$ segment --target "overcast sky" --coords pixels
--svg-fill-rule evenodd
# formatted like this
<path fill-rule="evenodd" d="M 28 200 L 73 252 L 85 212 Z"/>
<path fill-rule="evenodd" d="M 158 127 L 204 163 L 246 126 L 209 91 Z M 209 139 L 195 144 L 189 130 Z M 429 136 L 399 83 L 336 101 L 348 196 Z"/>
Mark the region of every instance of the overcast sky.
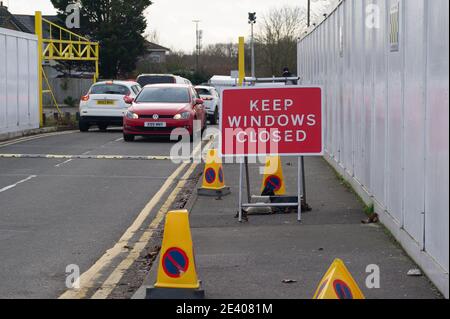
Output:
<path fill-rule="evenodd" d="M 200 27 L 203 31 L 203 45 L 220 42 L 237 42 L 238 36 L 248 36 L 250 28 L 247 22 L 248 12 L 257 12 L 257 17 L 261 17 L 265 13 L 272 8 L 286 5 L 297 6 L 306 6 L 306 0 L 153 0 L 153 3 L 146 12 L 148 23 L 148 34 L 152 30 L 156 30 L 159 36 L 160 44 L 173 49 L 189 52 L 195 49 L 195 25 L 192 20 L 201 20 Z M 33 14 L 35 10 L 40 10 L 45 14 L 55 14 L 54 10 L 50 0 L 2 0 L 9 8 L 12 13 L 23 14 Z M 314 0 L 316 7 L 321 7 L 321 2 L 327 2 L 327 0 Z"/>

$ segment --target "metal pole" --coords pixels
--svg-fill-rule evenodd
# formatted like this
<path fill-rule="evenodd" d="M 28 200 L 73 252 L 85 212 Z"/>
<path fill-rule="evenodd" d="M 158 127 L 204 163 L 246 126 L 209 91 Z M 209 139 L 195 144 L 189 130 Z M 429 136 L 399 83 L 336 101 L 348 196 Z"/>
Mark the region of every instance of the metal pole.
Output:
<path fill-rule="evenodd" d="M 302 183 L 302 174 L 301 161 L 301 157 L 299 157 L 298 160 L 298 176 L 297 180 L 298 196 L 298 216 L 297 218 L 298 222 L 301 222 L 302 218 L 302 208 L 301 201 L 302 203 L 301 197 L 302 191 L 301 187 Z"/>
<path fill-rule="evenodd" d="M 99 47 L 98 43 L 95 47 L 96 60 L 95 61 L 95 67 L 94 84 L 99 78 Z"/>
<path fill-rule="evenodd" d="M 249 176 L 249 171 L 248 158 L 246 155 L 244 159 L 245 164 L 246 182 L 247 191 L 247 195 L 248 203 L 251 203 L 250 183 Z"/>
<path fill-rule="evenodd" d="M 254 24 L 255 23 L 251 22 L 251 74 L 252 78 L 255 78 L 255 60 L 254 43 Z"/>
<path fill-rule="evenodd" d="M 199 63 L 199 36 L 198 21 L 196 24 L 196 70 L 198 73 Z"/>
<path fill-rule="evenodd" d="M 244 81 L 245 77 L 245 58 L 244 54 L 245 48 L 245 41 L 244 37 L 239 37 L 239 51 L 238 55 L 239 75 L 239 86 L 243 86 Z"/>
<path fill-rule="evenodd" d="M 196 58 L 196 70 L 198 73 L 199 63 L 199 24 L 200 20 L 193 20 L 193 21 L 196 25 L 196 46 L 195 50 Z"/>
<path fill-rule="evenodd" d="M 248 167 L 248 159 L 245 155 L 244 159 L 244 163 L 241 159 L 240 166 L 240 170 L 239 193 L 239 222 L 242 222 L 242 189 L 243 167 L 245 162 L 246 175 L 247 183 L 247 193 L 250 204 L 251 199 L 250 194 L 250 187 Z M 238 55 L 239 75 L 239 86 L 243 86 L 245 77 L 245 41 L 244 37 L 239 37 Z"/>
<path fill-rule="evenodd" d="M 309 29 L 310 25 L 310 21 L 311 5 L 311 0 L 308 0 L 307 3 L 307 26 Z"/>
<path fill-rule="evenodd" d="M 242 186 L 243 172 L 243 163 L 241 158 L 240 162 L 239 185 L 239 191 L 238 216 L 239 217 L 237 221 L 242 222 L 242 190 L 243 184 Z"/>
<path fill-rule="evenodd" d="M 303 199 L 306 205 L 307 202 L 306 199 L 306 186 L 305 169 L 304 160 L 304 156 L 301 157 L 302 176 L 302 191 Z"/>

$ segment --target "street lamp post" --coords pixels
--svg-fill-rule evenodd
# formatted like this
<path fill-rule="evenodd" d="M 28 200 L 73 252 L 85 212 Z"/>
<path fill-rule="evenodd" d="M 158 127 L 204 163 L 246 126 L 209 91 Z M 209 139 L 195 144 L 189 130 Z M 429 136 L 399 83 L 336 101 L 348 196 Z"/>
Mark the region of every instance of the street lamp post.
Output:
<path fill-rule="evenodd" d="M 254 25 L 256 22 L 256 12 L 252 12 L 254 13 L 249 13 L 249 23 L 251 26 L 251 74 L 252 78 L 255 78 L 255 61 L 254 42 Z"/>
<path fill-rule="evenodd" d="M 195 48 L 196 56 L 196 72 L 198 72 L 199 67 L 199 63 L 200 45 L 200 37 L 199 23 L 202 21 L 198 20 L 193 20 L 193 21 L 196 25 L 196 50 Z"/>

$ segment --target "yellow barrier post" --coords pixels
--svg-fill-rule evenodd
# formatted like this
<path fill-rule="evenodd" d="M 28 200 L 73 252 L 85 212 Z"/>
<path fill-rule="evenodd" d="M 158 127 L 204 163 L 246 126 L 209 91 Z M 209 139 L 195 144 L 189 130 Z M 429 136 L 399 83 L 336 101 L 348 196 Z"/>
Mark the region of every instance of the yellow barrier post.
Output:
<path fill-rule="evenodd" d="M 95 46 L 95 54 L 97 58 L 95 61 L 95 70 L 94 81 L 92 82 L 96 83 L 99 77 L 99 59 L 98 61 L 99 53 L 99 46 L 97 43 Z"/>
<path fill-rule="evenodd" d="M 245 76 L 245 53 L 244 55 L 245 49 L 245 42 L 244 37 L 239 37 L 239 54 L 238 52 L 239 60 L 239 86 L 242 86 L 244 82 Z"/>
<path fill-rule="evenodd" d="M 201 287 L 197 275 L 191 234 L 189 222 L 189 214 L 187 210 L 182 210 L 178 211 L 167 212 L 158 268 L 157 279 L 153 288 L 148 288 L 146 292 L 146 299 L 203 299 L 205 295 Z"/>
<path fill-rule="evenodd" d="M 35 33 L 38 39 L 37 45 L 38 55 L 38 79 L 39 95 L 38 97 L 40 126 L 42 127 L 44 125 L 43 118 L 43 80 L 42 75 L 43 52 L 43 48 L 42 25 L 42 13 L 39 11 L 35 11 Z"/>

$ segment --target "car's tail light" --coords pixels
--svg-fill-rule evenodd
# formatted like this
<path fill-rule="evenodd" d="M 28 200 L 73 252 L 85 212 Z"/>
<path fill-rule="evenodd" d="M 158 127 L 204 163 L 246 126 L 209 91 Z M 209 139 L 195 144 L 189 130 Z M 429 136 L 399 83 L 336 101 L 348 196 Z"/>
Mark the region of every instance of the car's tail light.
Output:
<path fill-rule="evenodd" d="M 132 96 L 126 95 L 124 97 L 124 102 L 127 104 L 132 104 L 134 102 L 134 98 L 130 97 Z"/>
<path fill-rule="evenodd" d="M 85 101 L 84 102 L 88 101 L 90 97 L 88 93 L 87 95 L 81 97 L 81 101 Z"/>

